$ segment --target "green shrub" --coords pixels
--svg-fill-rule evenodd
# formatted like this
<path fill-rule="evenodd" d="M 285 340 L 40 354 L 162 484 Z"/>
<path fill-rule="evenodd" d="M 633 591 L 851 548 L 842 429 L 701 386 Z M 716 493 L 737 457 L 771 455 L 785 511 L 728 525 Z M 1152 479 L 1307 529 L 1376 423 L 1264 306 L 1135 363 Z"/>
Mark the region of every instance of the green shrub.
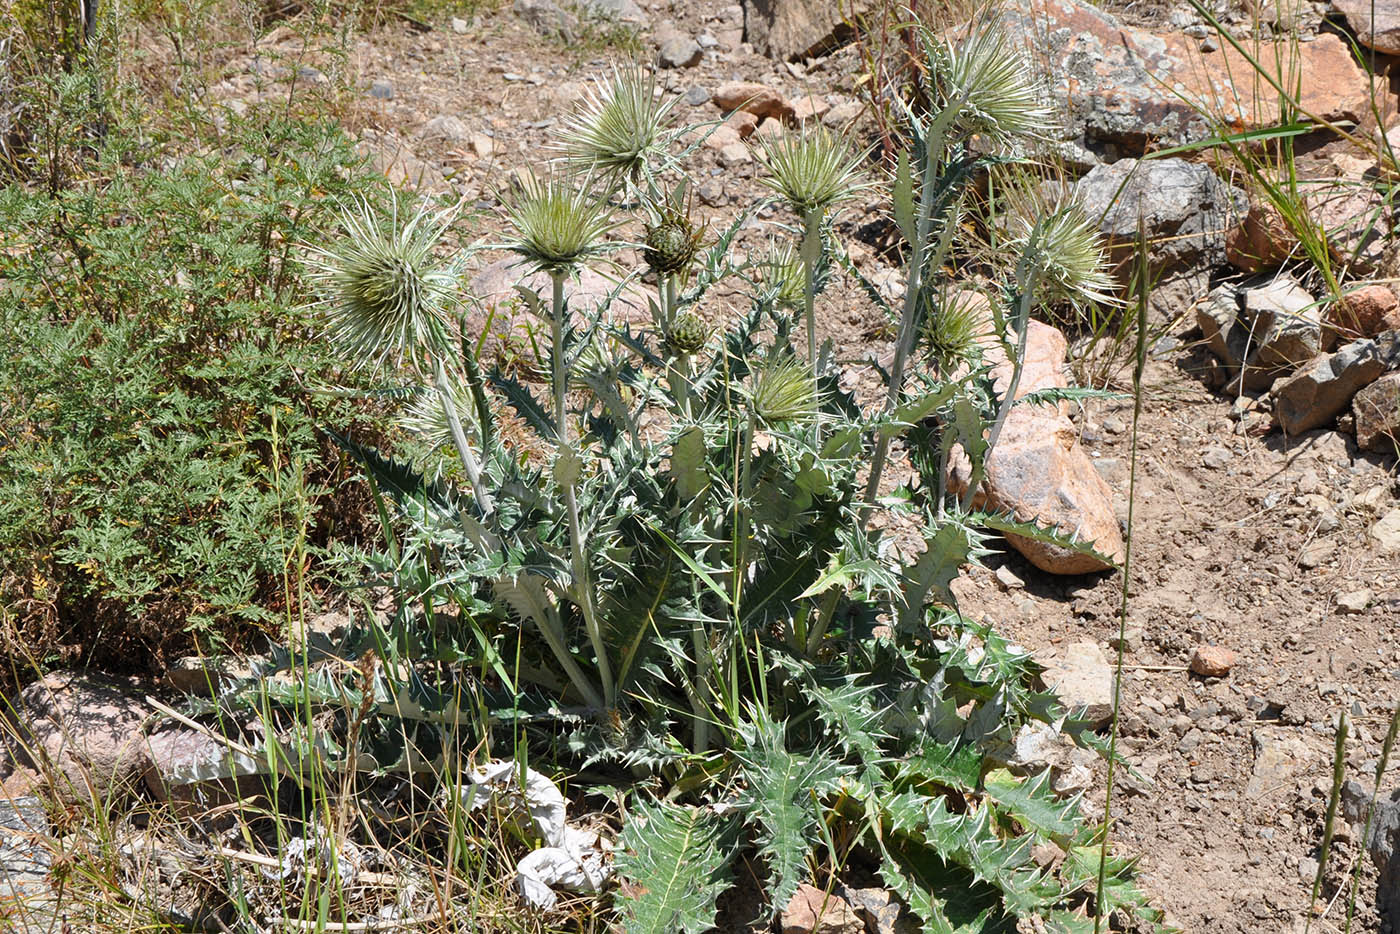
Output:
<path fill-rule="evenodd" d="M 370 191 L 370 182 L 344 137 L 332 127 L 271 119 L 233 126 L 222 151 L 182 157 L 153 153 L 137 165 L 116 155 L 132 141 L 113 132 L 87 163 L 88 175 L 54 193 L 15 183 L 0 194 L 0 467 L 0 597 L 10 612 L 5 637 L 44 652 L 76 644 L 90 662 L 140 668 L 157 655 L 232 641 L 273 622 L 286 605 L 285 590 L 315 582 L 321 547 L 357 527 L 360 503 L 336 489 L 340 468 L 315 428 L 319 422 L 363 421 L 367 405 L 316 390 L 340 378 L 340 368 L 315 335 L 289 245 L 324 235 L 325 203 Z"/>

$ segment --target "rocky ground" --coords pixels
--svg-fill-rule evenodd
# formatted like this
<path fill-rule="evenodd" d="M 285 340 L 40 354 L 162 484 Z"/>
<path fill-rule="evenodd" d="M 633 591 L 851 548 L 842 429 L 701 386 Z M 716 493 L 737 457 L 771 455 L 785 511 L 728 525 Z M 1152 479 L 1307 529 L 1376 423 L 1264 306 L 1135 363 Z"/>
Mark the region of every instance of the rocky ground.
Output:
<path fill-rule="evenodd" d="M 1340 714 L 1349 718 L 1347 815 L 1360 813 L 1400 689 L 1400 496 L 1393 441 L 1400 415 L 1400 340 L 1389 208 L 1374 155 L 1322 133 L 1302 140 L 1310 212 L 1329 228 L 1349 289 L 1371 281 L 1375 289 L 1326 306 L 1322 284 L 1236 164 L 1135 157 L 1206 136 L 1220 126 L 1249 130 L 1278 118 L 1277 94 L 1248 80 L 1242 62 L 1188 6 L 1036 0 L 1009 18 L 1047 70 L 1068 124 L 1056 152 L 1111 236 L 1130 241 L 1142 207 L 1159 281 L 1137 442 L 1120 747 L 1133 771 L 1120 775 L 1113 805 L 1122 851 L 1141 854 L 1147 889 L 1187 932 L 1299 931 L 1309 913 Z M 500 224 L 499 192 L 517 167 L 547 160 L 560 126 L 615 57 L 638 53 L 659 63 L 659 80 L 685 122 L 726 121 L 691 156 L 700 213 L 718 229 L 761 196 L 746 140 L 806 118 L 874 134 L 860 91 L 861 49 L 822 49 L 824 4 L 757 2 L 745 7 L 700 0 L 607 3 L 622 26 L 542 0 L 516 0 L 515 9 L 438 22 L 430 32 L 399 22 L 357 38 L 340 60 L 284 23 L 228 57 L 212 95 L 234 110 L 288 92 L 333 95 L 338 81 L 355 89 L 337 105 L 368 156 L 395 182 L 469 198 L 483 238 Z M 957 585 L 964 613 L 987 619 L 1046 661 L 1050 679 L 1100 717 L 1112 699 L 1122 577 L 1113 573 L 1057 575 L 1011 549 Z M 1370 9 L 1277 1 L 1253 11 L 1222 8 L 1223 21 L 1262 42 L 1293 34 L 1304 111 L 1368 142 L 1397 110 L 1387 82 L 1368 82 L 1346 38 L 1365 29 Z M 1045 414 L 1068 476 L 1104 502 L 1069 504 L 1107 517 L 1108 537 L 1128 520 L 1134 425 L 1131 399 Z M 1400 881 L 1388 862 L 1400 839 L 1386 831 L 1374 841 L 1383 885 L 1359 832 L 1342 820 L 1313 929 L 1342 930 L 1347 872 L 1359 862 L 1364 880 L 1357 930 L 1391 930 L 1379 911 Z M 878 380 L 860 361 L 888 353 L 890 334 L 881 313 L 847 282 L 827 292 L 819 316 L 846 364 L 846 385 L 872 392 Z M 1017 755 L 1057 767 L 1057 787 L 1102 812 L 1105 767 L 1048 737 L 1024 736 Z M 839 226 L 865 276 L 896 291 L 899 274 L 879 248 L 880 208 L 874 198 L 848 212 Z M 762 250 L 785 218 L 764 210 L 745 227 L 737 249 Z M 1128 367 L 1078 358 L 1067 372 L 1125 389 Z M 1384 71 L 1400 48 L 1378 15 L 1373 38 Z M 498 321 L 500 354 L 520 348 L 525 322 Z M 1031 511 L 1073 530 L 1083 517 L 1055 513 L 1053 490 Z M 719 294 L 705 313 L 721 320 L 741 299 Z M 728 114 L 760 88 L 772 93 L 770 103 Z M 1400 764 L 1392 763 L 1382 795 L 1400 786 Z M 1008 505 L 1021 505 L 1008 469 Z"/>

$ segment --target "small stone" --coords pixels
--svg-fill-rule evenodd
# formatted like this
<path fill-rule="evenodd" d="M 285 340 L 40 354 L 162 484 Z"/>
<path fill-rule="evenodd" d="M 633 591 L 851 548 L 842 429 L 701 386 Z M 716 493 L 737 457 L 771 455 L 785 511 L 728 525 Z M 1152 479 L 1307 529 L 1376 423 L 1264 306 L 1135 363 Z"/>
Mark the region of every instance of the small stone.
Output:
<path fill-rule="evenodd" d="M 1337 548 L 1336 542 L 1324 539 L 1314 541 L 1305 546 L 1298 556 L 1298 564 L 1302 568 L 1311 570 L 1321 565 L 1334 554 Z"/>
<path fill-rule="evenodd" d="M 709 33 L 702 33 L 696 37 L 696 41 L 702 49 L 709 50 L 718 47 L 720 43 L 718 39 Z"/>
<path fill-rule="evenodd" d="M 488 159 L 494 154 L 495 144 L 493 138 L 483 133 L 477 133 L 470 136 L 467 146 L 469 150 L 479 158 Z"/>
<path fill-rule="evenodd" d="M 804 123 L 808 121 L 820 121 L 831 109 L 831 105 L 823 98 L 819 98 L 809 95 L 796 100 L 793 105 L 794 119 L 799 123 Z"/>
<path fill-rule="evenodd" d="M 1348 341 L 1358 338 L 1373 338 L 1388 330 L 1400 330 L 1400 303 L 1393 292 L 1386 286 L 1371 284 L 1346 293 L 1328 308 L 1325 319 L 1326 339 Z"/>
<path fill-rule="evenodd" d="M 1320 865 L 1318 860 L 1312 857 L 1301 857 L 1298 863 L 1298 873 L 1301 881 L 1308 885 L 1312 885 L 1315 881 Z"/>
<path fill-rule="evenodd" d="M 792 106 L 780 92 L 759 83 L 743 82 L 728 82 L 716 89 L 713 94 L 714 103 L 724 112 L 741 110 L 760 118 L 769 117 L 782 120 L 792 120 L 794 113 Z"/>
<path fill-rule="evenodd" d="M 1219 50 L 1219 42 L 1213 37 L 1207 37 L 1200 42 L 1199 48 L 1202 53 L 1210 53 Z"/>
<path fill-rule="evenodd" d="M 1010 590 L 1024 588 L 1025 582 L 1006 565 L 1001 565 L 996 569 L 995 574 L 997 580 L 1005 589 Z"/>
<path fill-rule="evenodd" d="M 900 923 L 903 912 L 900 904 L 891 893 L 881 888 L 852 888 L 843 886 L 841 892 L 842 896 L 865 922 L 866 930 L 870 934 L 903 934 L 903 928 Z"/>
<path fill-rule="evenodd" d="M 1374 592 L 1368 589 L 1351 591 L 1338 595 L 1337 604 L 1339 612 L 1346 614 L 1357 614 L 1364 613 L 1374 599 Z"/>
<path fill-rule="evenodd" d="M 1236 654 L 1226 647 L 1203 644 L 1194 648 L 1190 661 L 1190 671 L 1204 677 L 1219 678 L 1227 676 L 1236 663 Z"/>
<path fill-rule="evenodd" d="M 1283 729 L 1261 728 L 1252 735 L 1255 749 L 1255 763 L 1245 791 L 1247 797 L 1257 799 L 1286 786 L 1294 777 L 1304 771 L 1312 758 L 1312 751 L 1301 738 Z"/>
<path fill-rule="evenodd" d="M 675 35 L 660 43 L 658 51 L 658 63 L 661 68 L 668 69 L 690 68 L 699 64 L 703 56 L 703 49 L 693 38 L 683 35 Z"/>
<path fill-rule="evenodd" d="M 1400 508 L 1390 510 L 1371 527 L 1369 533 L 1370 537 L 1382 554 L 1400 553 Z"/>
<path fill-rule="evenodd" d="M 1127 427 L 1123 420 L 1115 416 L 1106 416 L 1102 421 L 1102 426 L 1105 432 L 1116 435 L 1121 434 L 1125 431 Z"/>
<path fill-rule="evenodd" d="M 1120 648 L 1127 653 L 1139 652 L 1145 644 L 1145 633 L 1141 627 L 1130 626 L 1124 629 L 1121 638 L 1116 634 L 1110 641 L 1110 647 L 1116 649 Z"/>
<path fill-rule="evenodd" d="M 695 85 L 687 89 L 682 97 L 689 106 L 696 107 L 702 106 L 711 100 L 711 93 L 706 87 Z"/>
<path fill-rule="evenodd" d="M 439 139 L 451 142 L 461 142 L 467 140 L 471 134 L 465 122 L 453 115 L 442 114 L 434 117 L 425 124 L 421 135 L 426 138 Z"/>
<path fill-rule="evenodd" d="M 853 100 L 847 100 L 833 104 L 830 109 L 821 119 L 822 125 L 835 129 L 844 129 L 856 120 L 863 111 L 863 104 Z"/>
<path fill-rule="evenodd" d="M 709 180 L 700 185 L 697 192 L 702 203 L 712 207 L 719 207 L 728 204 L 728 195 L 722 184 L 714 180 Z"/>
<path fill-rule="evenodd" d="M 381 79 L 373 82 L 370 89 L 371 96 L 377 99 L 388 100 L 394 98 L 394 86 L 387 80 Z"/>
<path fill-rule="evenodd" d="M 1207 450 L 1202 457 L 1202 464 L 1209 469 L 1217 470 L 1225 468 L 1233 458 L 1232 452 L 1225 447 L 1215 446 Z"/>
<path fill-rule="evenodd" d="M 720 163 L 728 168 L 752 163 L 753 158 L 748 147 L 741 142 L 735 142 L 724 145 L 720 150 Z"/>
<path fill-rule="evenodd" d="M 1279 382 L 1273 389 L 1275 419 L 1286 434 L 1295 435 L 1323 426 L 1343 411 L 1358 392 L 1376 380 L 1389 368 L 1400 362 L 1400 334 L 1391 333 L 1380 339 L 1363 338 L 1348 343 L 1333 353 L 1317 356 L 1295 373 Z"/>
<path fill-rule="evenodd" d="M 1384 453 L 1394 453 L 1400 446 L 1400 371 L 1386 374 L 1358 392 L 1352 400 L 1355 433 L 1358 448 Z"/>
<path fill-rule="evenodd" d="M 864 934 L 866 926 L 864 921 L 842 897 L 803 883 L 781 913 L 780 928 L 782 934 Z"/>
<path fill-rule="evenodd" d="M 453 17 L 450 25 L 453 32 L 457 34 L 464 34 L 468 32 L 469 24 L 466 20 Z"/>

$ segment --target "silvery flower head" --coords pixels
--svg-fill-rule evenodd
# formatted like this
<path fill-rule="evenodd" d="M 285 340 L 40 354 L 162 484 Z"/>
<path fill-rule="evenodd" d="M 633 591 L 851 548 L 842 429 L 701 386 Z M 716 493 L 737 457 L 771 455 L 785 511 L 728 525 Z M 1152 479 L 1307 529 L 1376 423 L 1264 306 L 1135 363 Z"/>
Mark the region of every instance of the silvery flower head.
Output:
<path fill-rule="evenodd" d="M 1024 138 L 1040 138 L 1055 128 L 1054 114 L 1045 103 L 1044 90 L 1025 49 L 1016 47 L 995 15 L 982 15 L 971 25 L 969 33 L 958 43 L 925 30 L 923 36 L 934 99 L 939 110 L 951 106 L 959 108 L 953 126 L 964 136 L 979 135 L 996 144 L 1006 146 Z"/>
<path fill-rule="evenodd" d="M 819 124 L 813 124 L 775 138 L 763 140 L 755 155 L 769 174 L 760 182 L 780 196 L 797 215 L 805 217 L 812 212 L 825 212 L 871 186 L 861 170 L 863 154 L 853 149 L 845 138 L 837 135 Z"/>
<path fill-rule="evenodd" d="M 561 145 L 571 163 L 582 170 L 616 178 L 638 179 L 651 161 L 664 155 L 670 136 L 671 112 L 680 98 L 658 94 L 655 74 L 648 74 L 638 65 L 613 68 L 611 80 L 596 79 L 586 91 L 583 106 L 563 129 Z"/>
<path fill-rule="evenodd" d="M 509 209 L 509 221 L 514 230 L 514 237 L 507 242 L 506 248 L 520 255 L 533 267 L 554 274 L 573 269 L 606 252 L 609 247 L 604 237 L 618 225 L 612 218 L 606 197 L 593 193 L 587 179 L 555 176 L 544 177 L 531 173 L 518 183 L 514 199 Z"/>
<path fill-rule="evenodd" d="M 311 248 L 307 262 L 313 285 L 323 294 L 319 304 L 326 310 L 333 339 L 363 363 L 374 364 L 406 358 L 420 366 L 427 355 L 441 354 L 448 345 L 447 326 L 448 308 L 459 279 L 456 270 L 434 258 L 433 252 L 456 212 L 452 208 L 432 215 L 422 206 L 404 223 L 400 223 L 397 206 L 387 222 L 377 216 L 363 200 L 356 209 L 344 211 L 340 222 L 345 235 L 331 247 Z"/>

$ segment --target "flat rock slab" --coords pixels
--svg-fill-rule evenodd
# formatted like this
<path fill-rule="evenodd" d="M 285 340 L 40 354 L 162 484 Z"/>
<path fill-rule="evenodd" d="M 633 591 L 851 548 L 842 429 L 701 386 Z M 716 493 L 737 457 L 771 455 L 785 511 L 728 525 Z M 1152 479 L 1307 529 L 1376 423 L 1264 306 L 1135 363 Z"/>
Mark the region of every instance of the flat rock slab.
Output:
<path fill-rule="evenodd" d="M 1007 26 L 1029 46 L 1033 58 L 1047 64 L 1055 101 L 1067 104 L 1068 129 L 1091 149 L 1117 143 L 1123 154 L 1140 154 L 1155 144 L 1170 145 L 1198 141 L 1213 135 L 1212 119 L 1238 132 L 1273 125 L 1279 118 L 1278 95 L 1260 78 L 1257 89 L 1248 85 L 1253 71 L 1244 56 L 1227 44 L 1217 51 L 1202 53 L 1197 40 L 1182 34 L 1158 35 L 1124 25 L 1107 12 L 1081 0 L 1033 0 L 1006 13 Z M 1301 87 L 1301 110 L 1321 119 L 1359 122 L 1369 110 L 1369 85 L 1342 38 L 1324 33 L 1307 43 L 1266 42 L 1245 45 L 1257 61 L 1293 63 L 1291 85 Z"/>
<path fill-rule="evenodd" d="M 1094 642 L 1076 642 L 1066 645 L 1062 651 L 1037 657 L 1037 661 L 1045 667 L 1042 677 L 1047 689 L 1054 691 L 1070 711 L 1080 711 L 1083 718 L 1095 726 L 1103 725 L 1111 719 L 1113 712 L 1114 688 L 1114 668 L 1101 648 Z"/>

